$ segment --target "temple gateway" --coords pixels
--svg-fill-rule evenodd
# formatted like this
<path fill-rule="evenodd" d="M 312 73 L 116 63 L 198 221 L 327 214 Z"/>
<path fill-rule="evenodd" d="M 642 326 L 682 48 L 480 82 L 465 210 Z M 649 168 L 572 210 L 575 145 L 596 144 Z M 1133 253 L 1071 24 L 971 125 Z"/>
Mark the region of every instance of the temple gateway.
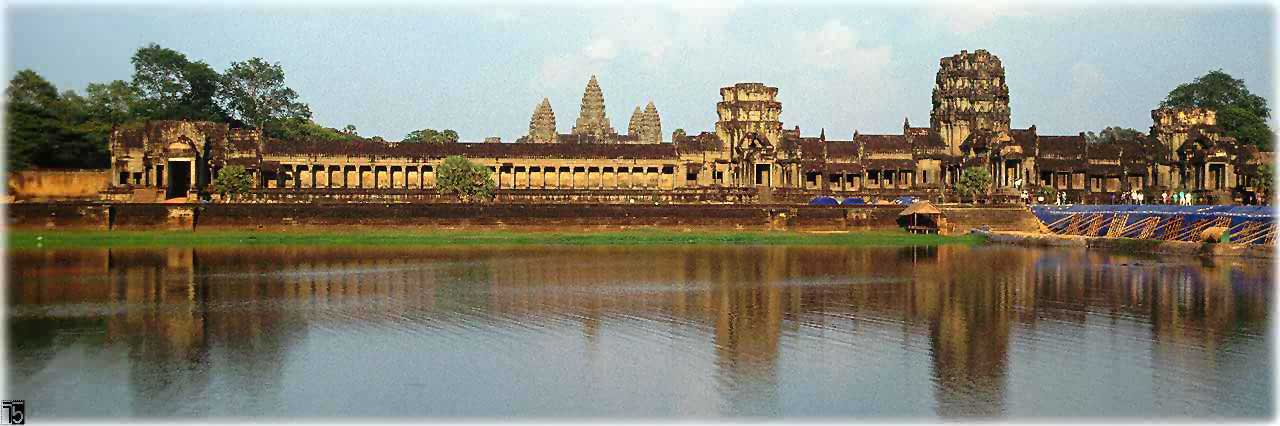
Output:
<path fill-rule="evenodd" d="M 740 83 L 721 88 L 714 130 L 691 135 L 675 131 L 669 141 L 663 141 L 661 118 L 653 101 L 633 111 L 625 134 L 618 134 L 606 114 L 603 93 L 595 76 L 590 77 L 571 134 L 559 134 L 550 102 L 545 98 L 533 108 L 528 134 L 509 144 L 490 137 L 483 143 L 407 143 L 371 141 L 268 140 L 255 131 L 212 122 L 154 121 L 115 130 L 110 138 L 113 182 L 104 195 L 110 199 L 137 201 L 202 197 L 218 170 L 229 165 L 243 165 L 256 179 L 250 199 L 268 201 L 326 198 L 374 201 L 428 199 L 435 195 L 435 168 L 447 157 L 457 155 L 490 167 L 502 198 L 593 201 L 634 200 L 637 196 L 668 200 L 727 201 L 803 200 L 819 194 L 876 199 L 911 196 L 937 201 L 955 201 L 954 183 L 966 167 L 984 167 L 994 179 L 992 198 L 1012 201 L 1022 192 L 1050 188 L 1074 201 L 1117 202 L 1117 195 L 1137 189 L 1151 195 L 1184 189 L 1200 196 L 1203 203 L 1251 203 L 1260 165 L 1271 163 L 1271 155 L 1223 135 L 1212 109 L 1168 108 L 1153 110 L 1150 136 L 1130 141 L 1087 144 L 1083 135 L 1040 135 L 1034 126 L 1021 130 L 1010 126 L 1009 92 L 1001 60 L 983 49 L 941 58 L 932 97 L 932 109 L 928 127 L 914 127 L 904 119 L 901 134 L 853 134 L 846 139 L 802 135 L 799 126 L 784 129 L 777 88 L 758 83 Z"/>

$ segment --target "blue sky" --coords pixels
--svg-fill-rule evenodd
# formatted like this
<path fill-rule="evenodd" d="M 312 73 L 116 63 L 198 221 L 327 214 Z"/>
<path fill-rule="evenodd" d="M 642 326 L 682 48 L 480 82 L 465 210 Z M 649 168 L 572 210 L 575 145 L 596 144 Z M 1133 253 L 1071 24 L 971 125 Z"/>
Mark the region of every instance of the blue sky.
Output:
<path fill-rule="evenodd" d="M 814 3 L 797 6 L 774 3 L 641 4 L 513 3 L 473 4 L 388 4 L 355 7 L 354 2 L 307 6 L 245 3 L 178 8 L 155 5 L 12 5 L 6 10 L 7 74 L 30 67 L 60 87 L 82 92 L 88 83 L 130 78 L 132 51 L 152 41 L 224 70 L 231 62 L 257 56 L 283 65 L 287 81 L 312 108 L 317 122 L 334 128 L 354 123 L 363 135 L 398 140 L 414 128 L 453 128 L 467 141 L 498 135 L 508 142 L 526 133 L 531 112 L 544 96 L 551 100 L 560 132 L 568 133 L 576 118 L 583 89 L 591 73 L 598 75 L 613 126 L 624 133 L 632 110 L 652 100 L 660 112 L 666 138 L 677 127 L 692 133 L 713 129 L 719 87 L 752 80 L 779 87 L 784 127 L 800 126 L 806 136 L 825 128 L 829 138 L 847 139 L 856 130 L 866 133 L 900 133 L 904 117 L 917 126 L 927 126 L 933 82 L 940 56 L 984 48 L 999 56 L 1006 66 L 1014 127 L 1036 125 L 1041 134 L 1072 134 L 1116 124 L 1146 130 L 1150 125 L 1150 111 L 1176 85 L 1220 67 L 1273 104 L 1272 8 L 1260 4 L 1168 5 L 914 3 L 910 5 Z"/>

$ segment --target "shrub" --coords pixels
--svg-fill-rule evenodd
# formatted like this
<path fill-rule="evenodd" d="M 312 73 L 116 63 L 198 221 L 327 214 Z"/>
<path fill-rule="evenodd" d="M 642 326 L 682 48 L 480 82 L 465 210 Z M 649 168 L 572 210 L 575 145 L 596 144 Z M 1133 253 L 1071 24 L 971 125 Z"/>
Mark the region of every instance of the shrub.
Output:
<path fill-rule="evenodd" d="M 460 156 L 452 156 L 445 159 L 437 171 L 437 187 L 443 194 L 455 194 L 463 201 L 479 201 L 492 199 L 496 186 L 493 181 L 491 171 L 486 167 L 472 162 Z"/>
<path fill-rule="evenodd" d="M 220 169 L 216 177 L 211 183 L 213 191 L 229 199 L 234 199 L 247 192 L 252 188 L 252 177 L 243 166 L 231 165 Z"/>
<path fill-rule="evenodd" d="M 956 188 L 962 197 L 968 197 L 975 202 L 979 194 L 986 194 L 992 183 L 992 178 L 988 171 L 983 168 L 974 166 L 965 169 L 960 176 L 956 183 Z"/>

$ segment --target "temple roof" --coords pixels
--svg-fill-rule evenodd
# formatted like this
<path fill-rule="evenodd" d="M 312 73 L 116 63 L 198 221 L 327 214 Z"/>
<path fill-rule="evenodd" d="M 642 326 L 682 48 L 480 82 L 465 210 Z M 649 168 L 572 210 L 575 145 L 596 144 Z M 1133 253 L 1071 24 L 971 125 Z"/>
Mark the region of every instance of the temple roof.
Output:
<path fill-rule="evenodd" d="M 441 158 L 456 155 L 472 158 L 558 158 L 641 159 L 674 159 L 678 157 L 675 146 L 671 144 L 574 144 L 462 143 L 437 144 L 423 143 L 395 143 L 368 141 L 350 142 L 316 141 L 292 141 L 272 140 L 266 144 L 264 154 L 283 155 L 353 155 L 388 158 Z"/>
<path fill-rule="evenodd" d="M 865 152 L 872 153 L 911 153 L 911 146 L 908 142 L 905 135 L 878 135 L 858 134 L 854 136 L 854 141 L 862 144 Z"/>
<path fill-rule="evenodd" d="M 1078 158 L 1083 159 L 1085 154 L 1085 140 L 1083 136 L 1076 135 L 1072 136 L 1042 136 L 1039 136 L 1039 155 L 1044 156 L 1048 155 L 1063 158 Z"/>

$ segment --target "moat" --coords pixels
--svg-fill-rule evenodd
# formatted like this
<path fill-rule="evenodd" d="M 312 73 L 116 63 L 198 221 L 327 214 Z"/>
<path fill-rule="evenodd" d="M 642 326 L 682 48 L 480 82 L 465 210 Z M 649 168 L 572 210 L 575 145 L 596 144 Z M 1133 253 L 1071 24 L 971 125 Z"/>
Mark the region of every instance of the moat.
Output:
<path fill-rule="evenodd" d="M 981 245 L 921 247 L 745 246 L 654 246 L 297 247 L 279 246 L 14 250 L 7 253 L 8 390 L 25 401 L 33 419 L 116 417 L 358 417 L 453 416 L 492 418 L 633 417 L 889 417 L 893 418 L 1266 417 L 1273 415 L 1272 266 L 1266 261 L 1131 256 L 1094 251 Z"/>

